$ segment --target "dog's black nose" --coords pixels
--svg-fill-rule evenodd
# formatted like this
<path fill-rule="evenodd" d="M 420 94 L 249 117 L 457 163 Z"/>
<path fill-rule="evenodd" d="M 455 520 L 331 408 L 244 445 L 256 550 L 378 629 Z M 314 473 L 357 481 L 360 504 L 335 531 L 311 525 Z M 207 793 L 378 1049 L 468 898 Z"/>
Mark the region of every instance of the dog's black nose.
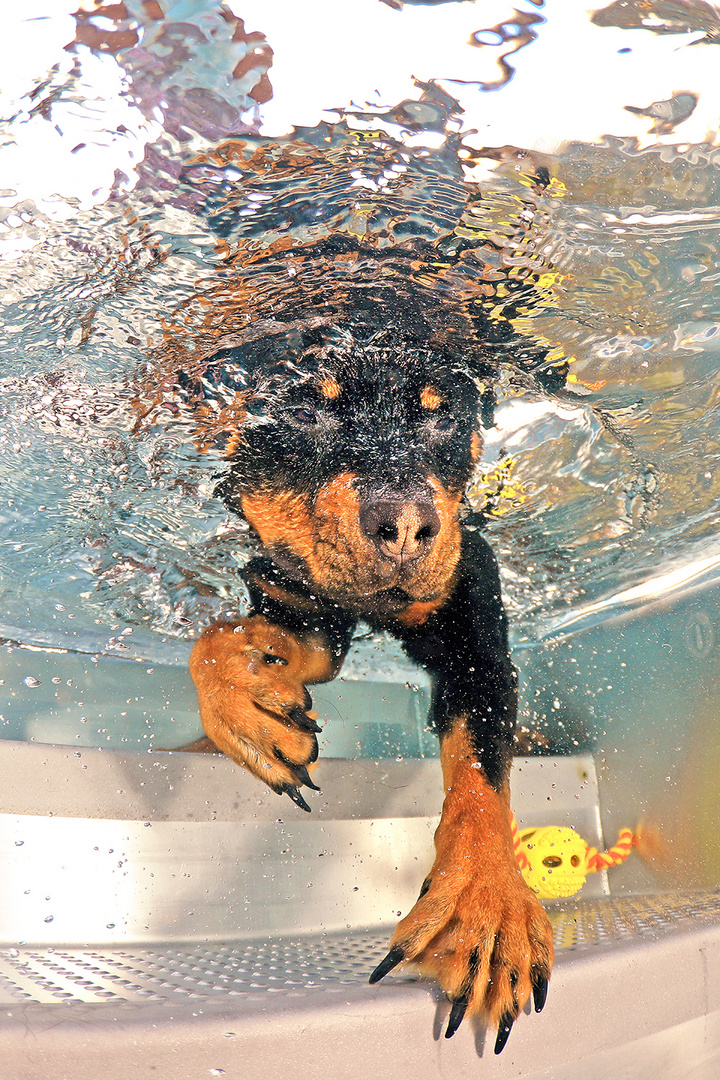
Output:
<path fill-rule="evenodd" d="M 419 559 L 429 552 L 440 529 L 440 521 L 432 503 L 427 501 L 418 501 L 399 499 L 380 498 L 366 501 L 360 508 L 360 523 L 364 534 L 377 548 L 383 556 L 394 561 L 400 567 Z"/>

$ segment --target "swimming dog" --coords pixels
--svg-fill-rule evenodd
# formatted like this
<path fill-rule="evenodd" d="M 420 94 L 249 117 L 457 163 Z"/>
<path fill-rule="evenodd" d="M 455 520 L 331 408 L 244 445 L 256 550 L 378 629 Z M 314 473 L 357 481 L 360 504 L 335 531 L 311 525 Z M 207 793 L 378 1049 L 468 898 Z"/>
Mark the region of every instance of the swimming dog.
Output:
<path fill-rule="evenodd" d="M 485 1014 L 498 1028 L 496 1052 L 502 1050 L 516 1017 L 532 994 L 537 1012 L 544 1006 L 553 957 L 552 934 L 545 912 L 518 872 L 511 841 L 508 782 L 518 697 L 496 560 L 484 537 L 462 519 L 463 496 L 481 451 L 481 389 L 461 359 L 388 331 L 358 339 L 348 333 L 284 356 L 279 347 L 272 362 L 243 363 L 242 408 L 228 453 L 232 465 L 221 489 L 227 504 L 247 519 L 261 545 L 244 572 L 252 606 L 247 617 L 208 626 L 195 645 L 190 662 L 204 728 L 210 743 L 303 809 L 310 810 L 301 789 L 315 787 L 310 768 L 318 756 L 317 725 L 307 687 L 338 675 L 358 619 L 392 634 L 433 679 L 431 722 L 439 738 L 445 798 L 435 838 L 436 856 L 413 908 L 396 927 L 388 953 L 369 978 L 374 983 L 403 961 L 438 979 L 452 1003 L 446 1037 L 453 1035 L 466 1012 Z M 204 370 L 227 371 L 240 364 L 237 348 L 213 356 Z"/>

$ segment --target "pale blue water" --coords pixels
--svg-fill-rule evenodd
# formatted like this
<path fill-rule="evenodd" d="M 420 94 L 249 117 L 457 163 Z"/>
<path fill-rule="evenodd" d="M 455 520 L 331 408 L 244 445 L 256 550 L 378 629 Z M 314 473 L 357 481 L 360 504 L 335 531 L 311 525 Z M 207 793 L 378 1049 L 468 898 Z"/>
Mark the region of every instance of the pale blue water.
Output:
<path fill-rule="evenodd" d="M 280 43 L 268 78 L 281 89 L 263 103 L 262 15 L 253 6 L 244 28 L 260 36 L 237 42 L 211 3 L 189 1 L 169 7 L 163 33 L 132 3 L 125 27 L 140 38 L 136 47 L 62 52 L 75 27 L 67 16 L 45 52 L 28 53 L 25 78 L 12 85 L 2 129 L 0 232 L 0 635 L 9 642 L 182 665 L 195 627 L 220 613 L 243 610 L 239 570 L 248 552 L 246 530 L 213 495 L 223 457 L 198 453 L 172 391 L 162 391 L 138 429 L 137 401 L 149 402 L 145 366 L 163 337 L 163 320 L 189 318 L 188 340 L 208 308 L 181 307 L 201 289 L 217 304 L 237 289 L 226 269 L 228 253 L 246 252 L 242 275 L 259 316 L 288 319 L 352 307 L 358 294 L 346 290 L 349 263 L 329 254 L 318 270 L 296 279 L 285 248 L 333 238 L 364 246 L 353 274 L 387 298 L 410 287 L 432 335 L 462 343 L 467 312 L 487 279 L 530 282 L 521 329 L 530 351 L 541 343 L 572 359 L 567 388 L 551 395 L 521 374 L 516 352 L 500 355 L 499 404 L 471 504 L 481 508 L 495 468 L 505 462 L 504 487 L 487 532 L 499 555 L 516 640 L 531 642 L 594 601 L 716 553 L 720 501 L 718 401 L 720 358 L 720 149 L 714 148 L 716 103 L 704 86 L 691 116 L 650 131 L 658 118 L 608 105 L 608 124 L 584 140 L 562 110 L 581 91 L 594 124 L 600 81 L 576 90 L 559 68 L 532 106 L 539 134 L 545 114 L 553 136 L 536 147 L 509 148 L 521 114 L 494 104 L 515 93 L 524 70 L 568 13 L 563 3 L 524 3 L 533 31 L 526 43 L 515 16 L 490 27 L 478 5 L 445 4 L 447 40 L 437 40 L 438 68 L 404 100 L 379 96 L 371 67 L 363 95 L 338 100 L 329 68 L 303 68 L 303 57 L 315 56 L 312 19 L 297 44 L 294 75 Z M 637 56 L 638 82 L 632 107 L 662 101 L 672 62 L 684 79 L 689 56 L 697 58 L 698 80 L 718 48 L 692 3 L 684 25 L 655 26 L 582 22 L 629 71 Z M 516 79 L 487 75 L 486 52 L 475 83 L 446 67 L 460 9 L 477 12 L 478 43 L 492 49 L 523 43 L 511 56 Z M 428 51 L 402 29 L 416 27 L 425 7 L 406 2 L 386 24 L 417 77 Z M 234 81 L 227 75 L 255 47 L 260 58 Z M 567 39 L 568 71 L 589 47 Z M 326 77 L 328 114 L 312 113 Z M 471 134 L 484 109 L 493 117 L 490 131 Z M 347 25 L 325 31 L 347 49 Z M 258 267 L 249 256 L 274 244 L 273 253 Z M 545 188 L 531 181 L 541 168 L 553 179 Z M 35 144 L 54 148 L 30 165 Z M 663 48 L 653 69 L 647 57 L 654 46 Z M 66 178 L 77 164 L 75 196 Z"/>

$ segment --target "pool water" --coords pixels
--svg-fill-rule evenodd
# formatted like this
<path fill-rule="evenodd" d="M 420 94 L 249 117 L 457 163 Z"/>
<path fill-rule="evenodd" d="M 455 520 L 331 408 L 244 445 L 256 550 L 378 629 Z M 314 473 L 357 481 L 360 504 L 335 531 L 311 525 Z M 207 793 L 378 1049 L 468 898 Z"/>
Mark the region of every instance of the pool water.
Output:
<path fill-rule="evenodd" d="M 0 1043 L 27 1078 L 72 1075 L 283 1075 L 293 1071 L 404 1076 L 551 1076 L 715 1076 L 720 1055 L 717 991 L 720 784 L 717 770 L 720 651 L 718 372 L 720 368 L 720 9 L 705 0 L 599 0 L 595 11 L 574 0 L 288 0 L 123 0 L 32 0 L 0 10 L 0 876 Z M 308 328 L 329 333 L 346 324 L 360 337 L 388 325 L 471 359 L 484 390 L 485 447 L 464 508 L 498 553 L 521 688 L 521 739 L 512 772 L 512 806 L 521 827 L 569 826 L 602 851 L 627 827 L 640 837 L 625 864 L 591 875 L 575 898 L 547 901 L 558 956 L 548 1008 L 541 1018 L 519 1024 L 501 1060 L 468 1022 L 451 1042 L 440 1037 L 449 1005 L 399 970 L 376 989 L 365 983 L 400 915 L 412 905 L 431 854 L 443 792 L 436 735 L 428 728 L 429 682 L 393 642 L 360 625 L 340 678 L 312 692 L 323 730 L 309 816 L 219 755 L 166 753 L 199 737 L 197 700 L 186 665 L 200 627 L 248 608 L 241 571 L 255 550 L 253 536 L 219 497 L 247 358 L 294 348 Z"/>
<path fill-rule="evenodd" d="M 6 64 L 0 169 L 0 505 L 2 517 L 0 576 L 0 731 L 6 738 L 118 747 L 181 745 L 197 735 L 195 700 L 184 668 L 198 626 L 247 606 L 240 572 L 253 547 L 246 528 L 218 499 L 216 488 L 227 468 L 221 443 L 197 445 L 197 394 L 217 422 L 236 391 L 231 375 L 197 380 L 203 359 L 258 321 L 270 338 L 291 340 L 286 325 L 352 317 L 367 330 L 393 320 L 432 341 L 467 348 L 496 371 L 497 404 L 469 501 L 499 556 L 519 659 L 588 619 L 601 620 L 636 589 L 653 598 L 683 581 L 714 580 L 720 507 L 718 376 L 720 361 L 720 170 L 717 32 L 707 5 L 686 3 L 680 16 L 650 4 L 607 5 L 592 17 L 570 0 L 521 0 L 510 4 L 363 2 L 341 18 L 322 0 L 301 6 L 235 2 L 223 12 L 208 0 L 163 3 L 164 19 L 133 0 L 124 11 L 71 16 L 72 5 L 37 3 L 3 16 Z M 326 753 L 337 756 L 435 753 L 424 723 L 428 687 L 389 643 L 361 629 L 344 683 L 317 691 L 328 726 Z M 547 726 L 558 712 L 544 688 L 526 685 L 524 717 Z M 586 746 L 597 736 L 577 722 L 572 738 Z M 564 386 L 552 374 L 567 361 Z"/>

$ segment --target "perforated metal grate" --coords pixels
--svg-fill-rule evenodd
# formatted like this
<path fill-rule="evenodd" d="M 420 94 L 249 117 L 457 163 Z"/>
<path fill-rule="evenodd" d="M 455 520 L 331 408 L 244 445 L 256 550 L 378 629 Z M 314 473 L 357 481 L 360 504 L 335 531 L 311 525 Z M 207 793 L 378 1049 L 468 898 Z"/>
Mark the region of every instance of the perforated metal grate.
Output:
<path fill-rule="evenodd" d="M 0 951 L 0 1005 L 24 1003 L 52 1004 L 133 1002 L 176 1003 L 182 1000 L 197 1001 L 259 999 L 268 994 L 301 995 L 339 990 L 346 985 L 364 983 L 387 947 L 388 931 L 382 930 L 259 941 L 234 942 L 223 946 L 126 947 L 114 949 L 37 948 L 24 947 Z M 692 929 L 720 920 L 720 893 L 609 898 L 555 908 L 550 913 L 559 952 L 609 948 L 625 943 Z"/>
<path fill-rule="evenodd" d="M 720 920 L 720 891 L 698 893 L 649 895 L 621 897 L 571 903 L 553 908 L 548 913 L 553 928 L 556 949 L 578 951 L 609 947 L 636 939 L 653 938 L 673 932 L 685 932 Z"/>
<path fill-rule="evenodd" d="M 237 942 L 223 946 L 124 947 L 116 949 L 20 948 L 0 951 L 0 1003 L 132 1000 L 161 1001 L 186 999 L 243 998 L 271 993 L 288 994 L 333 989 L 352 983 L 364 983 L 387 947 L 388 931 L 378 931 L 260 941 Z"/>

